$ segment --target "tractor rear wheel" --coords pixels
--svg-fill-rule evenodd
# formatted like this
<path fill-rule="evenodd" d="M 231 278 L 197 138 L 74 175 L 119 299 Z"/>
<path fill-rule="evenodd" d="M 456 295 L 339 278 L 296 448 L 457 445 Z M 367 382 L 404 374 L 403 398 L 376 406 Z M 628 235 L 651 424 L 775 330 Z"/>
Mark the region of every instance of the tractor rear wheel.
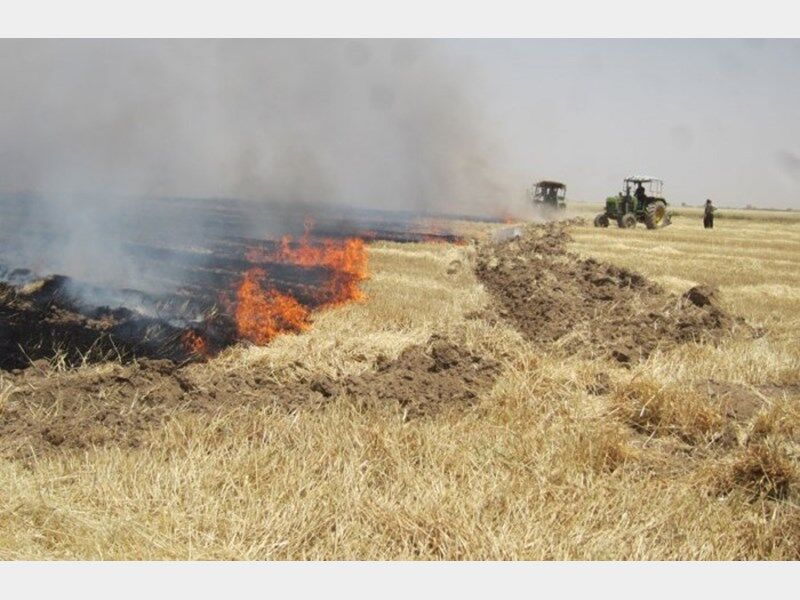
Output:
<path fill-rule="evenodd" d="M 600 227 L 607 228 L 609 225 L 609 221 L 608 217 L 605 213 L 601 213 L 595 217 L 594 222 L 594 227 Z"/>
<path fill-rule="evenodd" d="M 637 223 L 636 216 L 632 213 L 627 213 L 620 218 L 619 223 L 620 228 L 634 228 Z"/>
<path fill-rule="evenodd" d="M 647 229 L 654 229 L 666 226 L 669 222 L 666 211 L 666 202 L 659 200 L 650 203 L 645 209 L 644 219 Z"/>

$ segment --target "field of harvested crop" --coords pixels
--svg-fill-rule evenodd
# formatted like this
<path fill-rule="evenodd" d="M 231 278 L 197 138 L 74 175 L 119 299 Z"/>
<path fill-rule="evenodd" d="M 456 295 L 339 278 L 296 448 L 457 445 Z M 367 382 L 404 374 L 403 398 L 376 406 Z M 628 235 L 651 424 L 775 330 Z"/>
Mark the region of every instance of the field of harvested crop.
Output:
<path fill-rule="evenodd" d="M 467 244 L 370 242 L 363 300 L 323 309 L 303 333 L 277 336 L 268 346 L 232 345 L 213 359 L 180 367 L 163 360 L 95 364 L 73 369 L 42 359 L 23 371 L 0 373 L 0 559 L 799 559 L 800 550 L 800 219 L 753 212 L 735 220 L 722 211 L 715 230 L 704 231 L 696 214 L 677 214 L 671 227 L 659 231 L 600 229 L 578 223 L 527 227 L 521 239 L 492 243 L 497 224 L 453 223 L 472 242 Z"/>

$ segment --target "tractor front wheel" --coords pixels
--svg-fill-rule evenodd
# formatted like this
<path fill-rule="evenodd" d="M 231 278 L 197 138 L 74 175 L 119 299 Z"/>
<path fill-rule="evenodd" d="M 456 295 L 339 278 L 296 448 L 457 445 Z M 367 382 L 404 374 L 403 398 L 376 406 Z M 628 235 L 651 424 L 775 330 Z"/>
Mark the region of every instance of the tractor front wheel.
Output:
<path fill-rule="evenodd" d="M 637 223 L 636 216 L 632 213 L 627 213 L 620 218 L 619 223 L 620 228 L 634 228 Z"/>
<path fill-rule="evenodd" d="M 601 213 L 595 217 L 594 222 L 594 227 L 600 227 L 607 228 L 609 225 L 609 221 L 608 217 L 605 213 Z"/>
<path fill-rule="evenodd" d="M 660 200 L 652 202 L 645 208 L 644 220 L 647 228 L 650 229 L 654 229 L 666 226 L 669 222 L 666 210 L 666 203 Z"/>

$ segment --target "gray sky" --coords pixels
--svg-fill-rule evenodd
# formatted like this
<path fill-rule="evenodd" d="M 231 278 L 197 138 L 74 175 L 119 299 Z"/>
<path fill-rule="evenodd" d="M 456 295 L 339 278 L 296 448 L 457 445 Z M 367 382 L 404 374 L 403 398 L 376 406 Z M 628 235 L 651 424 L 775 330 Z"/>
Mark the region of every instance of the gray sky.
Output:
<path fill-rule="evenodd" d="M 475 94 L 506 146 L 515 172 L 528 172 L 531 178 L 552 178 L 567 181 L 570 196 L 581 199 L 600 199 L 618 189 L 625 174 L 642 172 L 664 178 L 667 198 L 673 202 L 699 203 L 709 196 L 720 204 L 800 208 L 800 40 L 489 40 L 447 42 L 448 50 L 462 60 L 470 60 L 481 75 L 470 93 Z"/>
<path fill-rule="evenodd" d="M 683 40 L 488 40 L 250 41 L 0 40 L 0 190 L 30 189 L 58 195 L 123 193 L 154 195 L 227 196 L 304 201 L 319 200 L 412 209 L 484 211 L 518 202 L 526 185 L 539 178 L 564 180 L 571 198 L 598 201 L 619 190 L 624 175 L 643 172 L 663 178 L 669 202 L 699 204 L 708 196 L 718 204 L 800 208 L 799 41 Z"/>

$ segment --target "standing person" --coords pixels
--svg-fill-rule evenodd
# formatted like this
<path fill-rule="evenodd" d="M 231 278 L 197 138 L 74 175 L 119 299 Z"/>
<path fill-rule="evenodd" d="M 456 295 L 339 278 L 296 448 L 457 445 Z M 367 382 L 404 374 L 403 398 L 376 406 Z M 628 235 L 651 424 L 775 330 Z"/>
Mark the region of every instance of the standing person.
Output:
<path fill-rule="evenodd" d="M 637 200 L 637 209 L 641 209 L 644 205 L 646 198 L 647 198 L 645 190 L 641 182 L 639 182 L 635 191 L 635 196 Z"/>
<path fill-rule="evenodd" d="M 630 211 L 628 206 L 632 204 L 630 189 L 630 184 L 626 182 L 626 187 L 624 196 L 620 192 L 621 204 L 621 210 L 619 211 L 620 217 Z"/>
<path fill-rule="evenodd" d="M 714 213 L 716 209 L 712 204 L 711 199 L 707 199 L 705 204 L 703 221 L 705 229 L 713 229 L 714 219 Z"/>

